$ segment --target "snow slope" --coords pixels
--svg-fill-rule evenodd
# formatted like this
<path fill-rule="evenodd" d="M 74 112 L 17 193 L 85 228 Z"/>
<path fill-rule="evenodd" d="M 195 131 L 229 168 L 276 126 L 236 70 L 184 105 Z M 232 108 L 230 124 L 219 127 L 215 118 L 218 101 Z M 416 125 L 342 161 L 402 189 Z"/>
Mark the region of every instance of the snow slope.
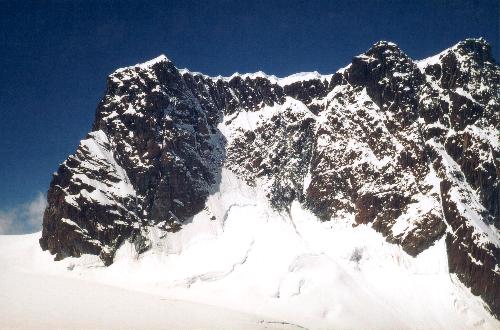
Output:
<path fill-rule="evenodd" d="M 20 236 L 0 236 L 0 312 L 0 327 L 30 327 L 111 328 L 115 327 L 146 328 L 254 328 L 262 327 L 307 328 L 464 328 L 496 329 L 500 324 L 485 309 L 484 304 L 448 272 L 444 239 L 413 259 L 398 246 L 387 243 L 381 235 L 363 224 L 354 228 L 352 216 L 321 222 L 295 202 L 289 211 L 280 214 L 270 208 L 262 188 L 249 187 L 228 170 L 223 170 L 219 191 L 209 197 L 206 208 L 180 231 L 163 238 L 160 230 L 150 228 L 149 235 L 154 244 L 151 250 L 139 256 L 128 242 L 120 248 L 112 265 L 104 268 L 98 257 L 67 258 L 53 263 L 49 254 L 40 250 L 37 240 L 40 234 Z"/>
<path fill-rule="evenodd" d="M 101 284 L 82 275 L 74 277 L 67 264 L 54 262 L 48 254 L 40 251 L 37 241 L 40 233 L 30 235 L 0 236 L 0 246 L 3 252 L 0 257 L 2 268 L 0 272 L 0 328 L 97 328 L 101 329 L 126 328 L 168 328 L 182 329 L 205 328 L 235 329 L 283 328 L 281 324 L 257 316 L 209 305 L 182 301 L 152 293 L 139 292 L 133 287 L 127 288 Z"/>

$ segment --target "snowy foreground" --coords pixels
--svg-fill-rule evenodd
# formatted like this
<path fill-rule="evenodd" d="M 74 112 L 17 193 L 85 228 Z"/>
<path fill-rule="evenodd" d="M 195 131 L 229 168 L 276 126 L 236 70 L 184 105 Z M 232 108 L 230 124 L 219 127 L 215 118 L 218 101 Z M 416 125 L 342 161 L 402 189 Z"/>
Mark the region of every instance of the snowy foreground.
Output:
<path fill-rule="evenodd" d="M 248 187 L 225 170 L 219 192 L 210 197 L 206 208 L 179 232 L 162 239 L 159 231 L 151 230 L 152 249 L 140 256 L 136 255 L 132 246 L 126 244 L 118 252 L 115 263 L 105 268 L 97 257 L 91 256 L 54 262 L 49 254 L 41 251 L 38 245 L 39 233 L 21 236 L 0 236 L 0 328 L 248 328 L 455 328 L 500 329 L 500 323 L 489 315 L 480 299 L 474 296 L 453 276 L 448 274 L 444 239 L 415 258 L 410 257 L 397 246 L 386 243 L 382 236 L 367 226 L 353 227 L 351 216 L 322 223 L 295 203 L 288 214 L 278 214 L 272 211 L 259 190 Z"/>

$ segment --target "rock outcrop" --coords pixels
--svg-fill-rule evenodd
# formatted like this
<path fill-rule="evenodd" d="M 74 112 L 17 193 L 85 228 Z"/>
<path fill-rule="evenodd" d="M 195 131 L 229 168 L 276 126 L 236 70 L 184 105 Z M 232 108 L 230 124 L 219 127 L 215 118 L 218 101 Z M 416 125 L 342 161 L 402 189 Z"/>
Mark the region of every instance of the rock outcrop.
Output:
<path fill-rule="evenodd" d="M 483 39 L 468 39 L 426 60 L 414 61 L 393 43 L 379 42 L 333 75 L 300 74 L 281 79 L 260 73 L 215 78 L 178 69 L 164 56 L 145 63 L 115 71 L 109 76 L 105 95 L 98 106 L 92 131 L 73 154 L 59 168 L 50 185 L 40 246 L 60 258 L 90 254 L 100 255 L 106 265 L 111 264 L 116 251 L 125 240 L 133 242 L 138 252 L 149 249 L 147 232 L 153 225 L 167 233 L 182 230 L 183 224 L 204 208 L 207 197 L 217 191 L 223 167 L 230 169 L 249 184 L 262 186 L 273 208 L 285 213 L 296 199 L 325 222 L 352 215 L 355 224 L 369 224 L 390 242 L 401 246 L 409 255 L 416 256 L 445 235 L 450 270 L 475 294 L 481 296 L 496 316 L 500 317 L 500 163 L 499 129 L 500 125 L 500 68 L 491 55 L 490 47 Z"/>

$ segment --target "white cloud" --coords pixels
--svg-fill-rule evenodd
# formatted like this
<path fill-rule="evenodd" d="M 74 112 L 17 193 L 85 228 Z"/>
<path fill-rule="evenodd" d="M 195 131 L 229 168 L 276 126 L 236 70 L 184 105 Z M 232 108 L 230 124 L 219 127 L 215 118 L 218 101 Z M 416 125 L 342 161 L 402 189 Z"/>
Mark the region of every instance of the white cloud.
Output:
<path fill-rule="evenodd" d="M 37 230 L 41 229 L 42 222 L 43 218 L 43 214 L 47 204 L 45 195 L 39 192 L 34 200 L 25 205 L 25 212 L 27 219 L 28 223 L 32 228 Z"/>
<path fill-rule="evenodd" d="M 0 234 L 11 234 L 32 233 L 40 230 L 42 225 L 43 215 L 46 205 L 46 196 L 39 192 L 33 200 L 8 210 L 0 210 Z"/>
<path fill-rule="evenodd" d="M 0 234 L 7 234 L 11 231 L 13 220 L 13 215 L 14 214 L 1 211 L 0 212 Z"/>

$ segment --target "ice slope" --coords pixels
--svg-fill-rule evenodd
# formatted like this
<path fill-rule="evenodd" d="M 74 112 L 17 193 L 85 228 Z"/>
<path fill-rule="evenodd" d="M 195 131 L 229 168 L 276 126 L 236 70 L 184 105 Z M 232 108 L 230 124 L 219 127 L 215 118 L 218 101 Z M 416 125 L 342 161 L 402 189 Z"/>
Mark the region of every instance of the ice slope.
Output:
<path fill-rule="evenodd" d="M 463 328 L 496 329 L 500 325 L 485 309 L 484 304 L 448 272 L 444 239 L 414 258 L 402 251 L 401 247 L 387 243 L 381 235 L 367 225 L 353 226 L 352 215 L 322 223 L 295 202 L 288 212 L 280 214 L 270 208 L 261 186 L 249 187 L 228 170 L 223 170 L 219 191 L 209 197 L 206 208 L 180 231 L 161 239 L 162 231 L 150 228 L 149 235 L 154 244 L 152 249 L 139 256 L 128 242 L 118 250 L 114 264 L 105 268 L 96 255 L 53 262 L 48 253 L 41 252 L 37 245 L 38 234 L 22 236 L 0 236 L 0 262 L 3 266 L 0 272 L 0 327 L 72 327 L 209 328 L 251 328 L 275 326 L 290 328 Z"/>

